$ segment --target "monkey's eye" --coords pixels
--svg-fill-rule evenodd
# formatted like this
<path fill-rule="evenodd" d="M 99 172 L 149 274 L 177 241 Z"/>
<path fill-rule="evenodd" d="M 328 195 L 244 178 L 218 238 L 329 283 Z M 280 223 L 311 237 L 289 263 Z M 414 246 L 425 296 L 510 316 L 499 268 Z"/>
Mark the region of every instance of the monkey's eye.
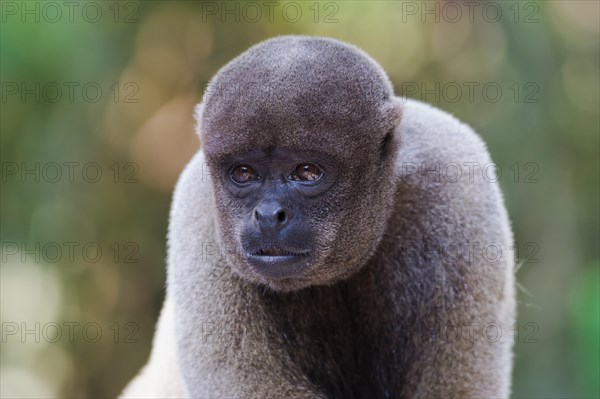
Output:
<path fill-rule="evenodd" d="M 247 165 L 238 165 L 231 171 L 230 176 L 232 180 L 236 183 L 241 184 L 246 183 L 251 181 L 255 181 L 259 179 L 259 177 L 255 170 L 251 167 Z"/>
<path fill-rule="evenodd" d="M 323 172 L 316 165 L 308 163 L 304 163 L 296 166 L 292 174 L 288 177 L 290 180 L 299 181 L 312 182 L 317 181 L 323 176 Z"/>

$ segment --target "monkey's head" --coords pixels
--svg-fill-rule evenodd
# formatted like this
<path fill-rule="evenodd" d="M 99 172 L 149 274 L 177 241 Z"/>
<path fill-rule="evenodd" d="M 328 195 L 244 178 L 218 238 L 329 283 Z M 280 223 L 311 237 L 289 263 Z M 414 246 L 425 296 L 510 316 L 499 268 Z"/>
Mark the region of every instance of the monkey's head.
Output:
<path fill-rule="evenodd" d="M 211 82 L 197 111 L 198 129 L 211 176 L 217 209 L 216 218 L 220 244 L 225 250 L 228 265 L 244 278 L 280 291 L 290 291 L 313 285 L 327 285 L 348 277 L 361 268 L 373 254 L 381 240 L 391 211 L 395 186 L 394 165 L 399 143 L 398 128 L 401 112 L 401 103 L 394 99 L 391 83 L 379 65 L 359 49 L 335 40 L 312 37 L 286 36 L 263 42 L 249 49 L 220 70 Z"/>

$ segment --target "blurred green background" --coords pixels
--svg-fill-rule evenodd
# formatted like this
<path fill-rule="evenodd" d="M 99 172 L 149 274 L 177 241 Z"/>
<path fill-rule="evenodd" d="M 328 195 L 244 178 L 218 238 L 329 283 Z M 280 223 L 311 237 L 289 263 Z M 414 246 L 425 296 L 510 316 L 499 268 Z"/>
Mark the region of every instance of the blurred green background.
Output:
<path fill-rule="evenodd" d="M 519 335 L 515 353 L 513 397 L 562 398 L 599 397 L 600 391 L 599 128 L 599 5 L 598 1 L 482 2 L 277 2 L 269 3 L 165 1 L 134 2 L 1 2 L 0 44 L 2 95 L 0 120 L 2 175 L 1 208 L 1 397 L 100 397 L 117 395 L 146 360 L 164 292 L 166 231 L 171 192 L 179 172 L 200 145 L 193 132 L 192 109 L 218 68 L 254 43 L 283 33 L 331 36 L 358 45 L 379 61 L 393 80 L 397 93 L 432 103 L 470 124 L 483 136 L 501 173 L 500 181 L 514 228 L 519 260 Z"/>

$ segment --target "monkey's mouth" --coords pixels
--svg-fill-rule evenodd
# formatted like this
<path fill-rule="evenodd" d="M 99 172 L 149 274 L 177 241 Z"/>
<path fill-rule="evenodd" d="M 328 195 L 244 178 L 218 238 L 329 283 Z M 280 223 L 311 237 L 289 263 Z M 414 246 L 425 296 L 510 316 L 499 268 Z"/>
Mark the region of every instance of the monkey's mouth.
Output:
<path fill-rule="evenodd" d="M 268 248 L 262 248 L 250 254 L 253 256 L 270 257 L 299 257 L 297 258 L 307 257 L 309 253 L 308 251 L 304 252 L 293 252 L 282 248 L 276 247 L 272 247 Z"/>
<path fill-rule="evenodd" d="M 310 251 L 295 251 L 279 247 L 266 247 L 247 253 L 246 257 L 253 269 L 259 274 L 269 279 L 278 279 L 294 277 L 298 277 L 302 275 L 309 262 Z"/>

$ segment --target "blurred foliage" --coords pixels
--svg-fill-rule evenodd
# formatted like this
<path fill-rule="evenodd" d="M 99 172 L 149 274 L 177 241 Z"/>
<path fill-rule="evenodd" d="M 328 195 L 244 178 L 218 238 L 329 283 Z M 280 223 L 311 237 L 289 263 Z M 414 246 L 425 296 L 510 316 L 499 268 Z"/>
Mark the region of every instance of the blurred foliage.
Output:
<path fill-rule="evenodd" d="M 263 5 L 261 16 L 242 2 L 151 1 L 147 2 L 76 2 L 71 15 L 65 2 L 0 2 L 1 148 L 2 174 L 1 211 L 1 315 L 2 319 L 1 390 L 2 397 L 115 396 L 144 363 L 149 352 L 155 322 L 164 293 L 165 239 L 170 197 L 176 178 L 199 144 L 193 132 L 193 107 L 218 68 L 254 43 L 281 34 L 325 35 L 358 45 L 380 62 L 393 80 L 397 93 L 429 102 L 451 112 L 481 133 L 502 173 L 500 181 L 513 223 L 517 252 L 523 264 L 519 271 L 519 326 L 532 322 L 538 327 L 535 343 L 520 338 L 515 352 L 514 397 L 599 397 L 599 366 L 599 282 L 599 2 L 591 1 L 496 2 L 484 19 L 482 1 L 469 18 L 467 5 L 459 2 L 279 2 L 269 15 Z M 59 324 L 63 335 L 54 342 L 54 322 Z M 452 7 L 460 6 L 463 16 L 455 20 Z M 68 243 L 78 243 L 70 259 Z M 477 84 L 470 99 L 467 84 Z M 50 3 L 58 4 L 61 14 L 51 7 Z M 22 337 L 23 328 L 33 331 Z M 93 255 L 98 246 L 102 256 Z"/>

